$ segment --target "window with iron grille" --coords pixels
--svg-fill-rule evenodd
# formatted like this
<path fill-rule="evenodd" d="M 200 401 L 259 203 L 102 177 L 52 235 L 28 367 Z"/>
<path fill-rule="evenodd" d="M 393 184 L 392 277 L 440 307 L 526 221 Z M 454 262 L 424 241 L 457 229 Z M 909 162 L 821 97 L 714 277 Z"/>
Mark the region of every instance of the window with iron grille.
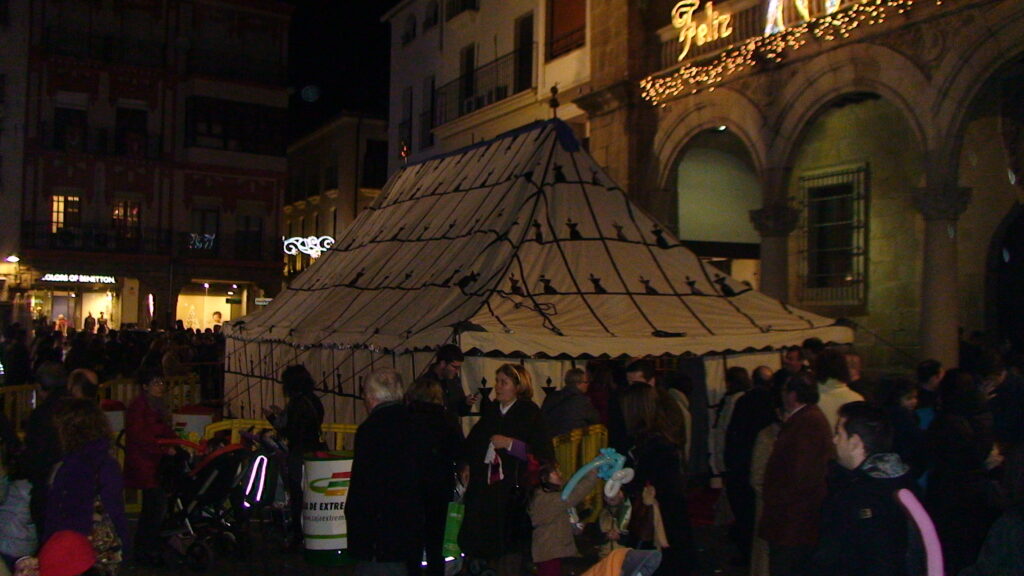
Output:
<path fill-rule="evenodd" d="M 855 307 L 864 305 L 866 296 L 866 216 L 869 172 L 866 163 L 804 174 L 799 180 L 804 203 L 801 266 L 801 301 L 806 304 Z"/>
<path fill-rule="evenodd" d="M 120 239 L 129 240 L 137 240 L 141 234 L 141 202 L 133 200 L 119 200 L 114 202 L 112 214 L 112 224 L 115 231 Z"/>

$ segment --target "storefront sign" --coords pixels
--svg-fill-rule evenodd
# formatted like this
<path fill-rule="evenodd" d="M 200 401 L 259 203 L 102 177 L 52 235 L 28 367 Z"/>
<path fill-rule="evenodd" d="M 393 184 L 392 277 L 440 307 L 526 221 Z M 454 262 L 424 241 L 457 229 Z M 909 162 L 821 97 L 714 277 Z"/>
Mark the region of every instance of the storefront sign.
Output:
<path fill-rule="evenodd" d="M 254 304 L 257 306 L 265 306 L 269 304 L 273 299 L 274 298 L 259 297 L 254 299 Z"/>
<path fill-rule="evenodd" d="M 116 284 L 116 280 L 113 276 L 78 274 L 48 273 L 40 279 L 42 281 L 68 283 L 103 284 Z"/>
<path fill-rule="evenodd" d="M 326 236 L 310 236 L 306 237 L 282 238 L 283 242 L 283 249 L 286 255 L 295 255 L 299 253 L 307 254 L 313 258 L 318 258 L 325 251 L 329 250 L 335 243 L 334 237 Z"/>
<path fill-rule="evenodd" d="M 698 46 L 733 35 L 732 21 L 732 15 L 728 13 L 721 13 L 715 10 L 713 2 L 709 1 L 705 4 L 702 21 L 698 22 L 694 18 L 699 2 L 698 0 L 683 0 L 675 5 L 672 12 L 672 25 L 679 30 L 679 41 L 681 48 L 678 60 L 683 61 L 695 43 Z"/>

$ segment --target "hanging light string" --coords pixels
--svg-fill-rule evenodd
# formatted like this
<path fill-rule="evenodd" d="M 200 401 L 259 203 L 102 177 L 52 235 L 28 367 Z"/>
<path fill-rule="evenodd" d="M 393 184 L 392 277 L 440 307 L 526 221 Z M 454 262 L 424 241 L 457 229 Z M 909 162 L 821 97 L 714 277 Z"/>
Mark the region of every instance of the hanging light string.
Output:
<path fill-rule="evenodd" d="M 852 31 L 859 27 L 884 23 L 894 15 L 903 14 L 924 0 L 870 0 L 850 5 L 833 13 L 811 19 L 784 29 L 776 33 L 757 37 L 727 49 L 707 64 L 685 64 L 674 74 L 649 76 L 641 81 L 642 96 L 654 104 L 663 106 L 669 101 L 682 95 L 693 94 L 705 89 L 711 91 L 726 78 L 740 72 L 751 69 L 759 63 L 778 63 L 784 61 L 787 52 L 799 51 L 812 37 L 821 41 L 833 41 L 849 38 Z M 944 0 L 928 0 L 940 6 Z"/>

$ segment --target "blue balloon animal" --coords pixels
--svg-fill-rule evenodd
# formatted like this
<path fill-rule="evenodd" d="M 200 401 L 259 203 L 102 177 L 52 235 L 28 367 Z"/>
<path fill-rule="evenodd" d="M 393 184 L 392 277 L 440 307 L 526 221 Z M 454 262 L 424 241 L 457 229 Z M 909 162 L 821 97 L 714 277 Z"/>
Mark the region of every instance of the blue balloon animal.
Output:
<path fill-rule="evenodd" d="M 563 489 L 561 496 L 563 501 L 567 501 L 575 487 L 582 478 L 596 468 L 598 477 L 606 481 L 604 490 L 606 497 L 613 498 L 622 485 L 631 481 L 634 476 L 634 471 L 630 468 L 625 468 L 625 457 L 612 448 L 602 448 L 598 456 L 583 466 L 572 476 Z"/>

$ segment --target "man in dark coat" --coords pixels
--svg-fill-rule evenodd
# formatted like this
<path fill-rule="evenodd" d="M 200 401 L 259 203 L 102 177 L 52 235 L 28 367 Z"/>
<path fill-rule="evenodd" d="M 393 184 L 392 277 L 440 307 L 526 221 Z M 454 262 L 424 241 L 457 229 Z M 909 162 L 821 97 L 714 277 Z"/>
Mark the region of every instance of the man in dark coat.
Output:
<path fill-rule="evenodd" d="M 599 414 L 587 394 L 589 383 L 586 379 L 586 374 L 583 369 L 573 368 L 565 373 L 565 386 L 560 390 L 554 391 L 545 398 L 541 408 L 546 425 L 551 436 L 558 436 L 579 428 L 584 428 L 599 422 Z"/>
<path fill-rule="evenodd" d="M 355 455 L 346 507 L 349 552 L 356 561 L 355 576 L 374 576 L 378 575 L 401 576 L 407 574 L 407 566 L 418 561 L 422 550 L 422 531 L 424 511 L 419 483 L 420 475 L 417 450 L 417 433 L 407 408 L 402 401 L 404 390 L 400 374 L 393 370 L 378 370 L 369 375 L 364 384 L 364 395 L 368 416 L 358 428 L 354 442 Z"/>
<path fill-rule="evenodd" d="M 763 484 L 763 508 L 759 536 L 769 543 L 770 568 L 772 576 L 789 576 L 804 564 L 817 545 L 821 507 L 827 492 L 826 480 L 829 461 L 833 454 L 832 435 L 825 415 L 817 406 L 818 388 L 810 374 L 802 372 L 792 376 L 785 384 L 782 395 L 785 418 L 766 466 Z"/>
<path fill-rule="evenodd" d="M 809 562 L 802 570 L 803 574 L 818 576 L 852 576 L 856 575 L 893 576 L 905 574 L 907 570 L 907 518 L 896 498 L 896 492 L 912 485 L 909 469 L 892 450 L 892 429 L 882 409 L 865 402 L 851 402 L 840 407 L 835 440 L 838 465 L 830 479 L 829 492 L 823 507 L 819 543 Z"/>
<path fill-rule="evenodd" d="M 36 372 L 36 379 L 42 400 L 32 412 L 29 417 L 26 430 L 25 451 L 26 473 L 32 485 L 30 508 L 33 520 L 40 534 L 44 532 L 44 519 L 49 478 L 53 467 L 61 458 L 61 449 L 56 427 L 53 420 L 58 403 L 68 395 L 66 387 L 67 376 L 62 365 L 58 362 L 44 362 Z"/>

